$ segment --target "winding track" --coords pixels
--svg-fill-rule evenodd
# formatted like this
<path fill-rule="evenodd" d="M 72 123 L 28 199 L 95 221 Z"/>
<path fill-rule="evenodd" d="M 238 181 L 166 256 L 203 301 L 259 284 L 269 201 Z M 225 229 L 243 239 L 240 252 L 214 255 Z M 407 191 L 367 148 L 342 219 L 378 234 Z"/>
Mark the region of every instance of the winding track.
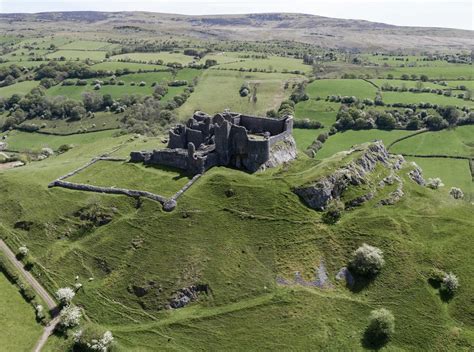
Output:
<path fill-rule="evenodd" d="M 56 314 L 57 306 L 56 302 L 48 292 L 44 288 L 29 272 L 25 270 L 22 263 L 18 260 L 13 252 L 5 243 L 1 238 L 0 240 L 0 251 L 2 251 L 10 261 L 21 274 L 24 278 L 31 286 L 33 288 L 37 295 L 41 297 L 48 307 L 49 310 L 53 312 L 53 315 Z M 43 333 L 35 345 L 33 349 L 34 352 L 39 352 L 44 346 L 46 342 L 48 337 L 51 335 L 59 321 L 59 316 L 56 316 L 44 329 Z"/>

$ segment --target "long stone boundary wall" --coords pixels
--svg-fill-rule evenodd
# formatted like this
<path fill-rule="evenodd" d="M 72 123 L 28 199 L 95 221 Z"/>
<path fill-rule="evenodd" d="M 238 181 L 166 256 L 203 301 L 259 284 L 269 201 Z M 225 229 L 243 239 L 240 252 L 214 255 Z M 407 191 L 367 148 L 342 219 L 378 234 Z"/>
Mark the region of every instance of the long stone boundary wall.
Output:
<path fill-rule="evenodd" d="M 203 174 L 197 174 L 170 198 L 165 197 L 148 191 L 111 187 L 97 186 L 79 183 L 75 183 L 66 181 L 64 180 L 77 174 L 99 161 L 122 162 L 128 160 L 124 158 L 109 157 L 109 155 L 121 148 L 118 147 L 108 153 L 94 158 L 82 166 L 60 177 L 48 184 L 48 188 L 57 187 L 62 187 L 68 189 L 75 190 L 108 194 L 124 195 L 135 198 L 144 197 L 159 202 L 165 211 L 171 211 L 177 206 L 177 199 L 193 185 Z"/>

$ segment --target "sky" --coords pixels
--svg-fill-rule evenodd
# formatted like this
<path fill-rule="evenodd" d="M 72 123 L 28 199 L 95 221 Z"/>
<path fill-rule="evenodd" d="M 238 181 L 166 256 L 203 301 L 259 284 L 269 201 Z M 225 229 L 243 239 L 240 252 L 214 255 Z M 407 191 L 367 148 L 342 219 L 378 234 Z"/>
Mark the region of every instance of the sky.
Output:
<path fill-rule="evenodd" d="M 413 26 L 457 28 L 474 30 L 474 0 L 202 0 L 121 0 L 115 1 L 107 0 L 0 0 L 0 13 L 24 12 L 67 11 L 83 11 L 87 10 L 104 11 L 146 11 L 194 15 L 211 14 L 232 14 L 274 12 L 293 12 L 313 14 L 330 17 L 360 19 L 398 25 Z"/>

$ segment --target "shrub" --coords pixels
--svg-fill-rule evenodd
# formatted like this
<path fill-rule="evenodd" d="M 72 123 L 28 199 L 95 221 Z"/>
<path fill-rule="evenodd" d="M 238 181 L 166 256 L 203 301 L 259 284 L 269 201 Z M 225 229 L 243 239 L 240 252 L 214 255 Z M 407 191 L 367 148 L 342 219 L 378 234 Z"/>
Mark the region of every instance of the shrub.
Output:
<path fill-rule="evenodd" d="M 78 325 L 82 316 L 81 310 L 78 307 L 74 306 L 68 306 L 63 308 L 60 312 L 60 323 L 63 328 L 67 329 Z"/>
<path fill-rule="evenodd" d="M 65 288 L 61 288 L 56 291 L 56 296 L 62 305 L 68 305 L 71 301 L 75 295 L 75 293 L 72 288 L 66 287 Z"/>
<path fill-rule="evenodd" d="M 372 276 L 378 274 L 384 265 L 383 252 L 378 248 L 364 243 L 363 245 L 356 250 L 353 254 L 353 258 L 349 265 L 350 269 L 354 272 L 360 275 L 365 276 Z"/>
<path fill-rule="evenodd" d="M 371 340 L 373 342 L 377 341 L 378 342 L 386 340 L 390 338 L 395 331 L 395 319 L 392 313 L 388 310 L 384 308 L 382 308 L 375 310 L 371 311 L 369 318 L 369 323 L 366 332 Z"/>
<path fill-rule="evenodd" d="M 26 257 L 28 255 L 29 251 L 29 249 L 25 246 L 21 246 L 20 248 L 19 246 L 18 252 L 20 253 L 18 253 L 20 257 Z"/>
<path fill-rule="evenodd" d="M 460 199 L 464 198 L 464 194 L 461 189 L 456 187 L 452 187 L 449 193 L 454 199 Z"/>
<path fill-rule="evenodd" d="M 322 218 L 325 223 L 328 224 L 334 224 L 341 218 L 342 214 L 343 211 L 345 207 L 343 202 L 336 200 L 332 200 L 327 206 Z"/>
<path fill-rule="evenodd" d="M 114 339 L 112 333 L 108 331 L 103 332 L 97 328 L 89 324 L 84 328 L 74 332 L 73 337 L 74 342 L 77 349 L 81 351 L 96 351 L 105 352 L 109 351 L 113 343 Z"/>
<path fill-rule="evenodd" d="M 61 145 L 58 149 L 58 153 L 60 153 L 61 154 L 66 152 L 73 148 L 74 147 L 70 144 L 65 144 Z"/>
<path fill-rule="evenodd" d="M 450 295 L 452 295 L 458 290 L 459 286 L 459 281 L 456 275 L 451 272 L 444 276 L 441 286 L 441 290 L 449 294 Z"/>
<path fill-rule="evenodd" d="M 429 178 L 427 181 L 426 186 L 429 188 L 433 189 L 437 189 L 440 187 L 444 186 L 441 179 L 439 178 Z"/>

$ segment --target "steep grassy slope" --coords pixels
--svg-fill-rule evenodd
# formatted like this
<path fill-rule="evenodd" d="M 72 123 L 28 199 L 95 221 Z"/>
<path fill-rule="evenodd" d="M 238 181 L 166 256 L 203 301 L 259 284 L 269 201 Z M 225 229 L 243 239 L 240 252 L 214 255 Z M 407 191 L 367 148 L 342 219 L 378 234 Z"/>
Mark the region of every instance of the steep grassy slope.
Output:
<path fill-rule="evenodd" d="M 390 350 L 468 350 L 474 346 L 472 293 L 474 285 L 470 270 L 473 265 L 472 204 L 453 200 L 443 191 L 433 191 L 414 184 L 403 171 L 405 197 L 394 206 L 376 206 L 375 199 L 356 209 L 345 212 L 341 221 L 335 226 L 323 225 L 320 213 L 307 208 L 291 190 L 293 186 L 321 175 L 322 166 L 329 164 L 301 156 L 298 161 L 289 166 L 254 175 L 224 168 L 214 168 L 204 175 L 179 201 L 175 212 L 164 213 L 159 204 L 146 200 L 141 204 L 130 198 L 81 193 L 56 188 L 47 190 L 46 184 L 54 178 L 82 164 L 100 150 L 105 151 L 125 141 L 127 137 L 105 137 L 73 149 L 65 154 L 22 168 L 0 173 L 0 220 L 9 231 L 2 234 L 10 245 L 26 242 L 38 263 L 33 269 L 50 290 L 73 283 L 77 274 L 85 287 L 76 296 L 90 319 L 114 331 L 120 351 L 177 350 L 249 350 L 306 350 L 310 349 L 363 350 L 362 337 L 369 311 L 379 306 L 392 310 L 397 320 L 397 332 L 388 346 Z M 351 291 L 333 278 L 346 263 L 352 251 L 365 241 L 384 250 L 387 265 L 377 279 L 365 286 L 360 283 Z M 429 270 L 434 266 L 457 273 L 462 287 L 451 301 L 445 303 L 427 281 Z M 210 295 L 201 294 L 198 302 L 177 310 L 162 310 L 177 290 L 197 283 L 210 285 Z M 277 284 L 277 276 L 291 281 L 298 270 L 306 281 L 314 279 L 315 269 L 323 260 L 334 288 L 322 289 L 296 285 L 284 286 Z M 98 209 L 111 215 L 112 221 L 105 225 L 95 226 L 75 215 L 82 209 Z M 17 221 L 31 221 L 30 231 L 14 229 Z M 111 185 L 120 181 L 122 174 L 108 173 Z M 63 341 L 53 341 L 50 350 L 64 350 Z"/>

